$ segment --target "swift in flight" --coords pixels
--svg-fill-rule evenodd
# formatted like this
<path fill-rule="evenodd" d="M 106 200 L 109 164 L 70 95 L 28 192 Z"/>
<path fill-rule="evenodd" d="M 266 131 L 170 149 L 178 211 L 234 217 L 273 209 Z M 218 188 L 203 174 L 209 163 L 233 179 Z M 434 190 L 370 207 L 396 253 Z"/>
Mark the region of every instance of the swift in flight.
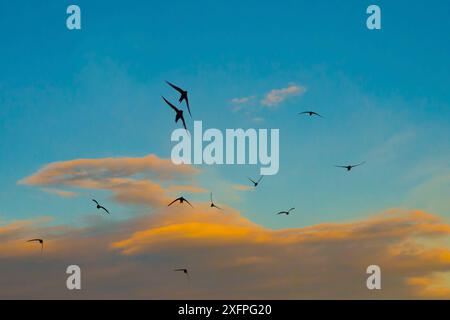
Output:
<path fill-rule="evenodd" d="M 176 112 L 176 116 L 175 121 L 177 124 L 180 119 L 181 119 L 183 126 L 187 132 L 187 129 L 185 121 L 183 114 L 183 111 L 180 109 L 179 109 L 176 107 L 166 99 L 163 97 L 162 97 L 167 104 Z"/>
<path fill-rule="evenodd" d="M 91 200 L 95 203 L 96 203 L 96 208 L 100 210 L 101 209 L 105 211 L 106 213 L 110 214 L 110 212 L 103 206 L 98 203 L 99 202 L 94 199 Z"/>
<path fill-rule="evenodd" d="M 180 204 L 183 204 L 185 202 L 193 208 L 192 204 L 187 200 L 183 197 L 180 197 L 171 202 L 168 206 L 170 206 L 176 202 L 180 202 Z"/>
<path fill-rule="evenodd" d="M 365 161 L 359 164 L 355 165 L 337 166 L 334 167 L 343 168 L 347 169 L 347 171 L 351 171 L 354 168 L 365 164 L 366 163 Z"/>
<path fill-rule="evenodd" d="M 182 103 L 183 99 L 184 101 L 185 99 L 188 110 L 190 116 L 192 117 L 189 104 L 188 93 L 187 91 L 182 89 L 175 85 L 167 81 L 165 82 L 172 87 L 174 89 L 180 93 L 180 94 L 179 102 Z"/>
<path fill-rule="evenodd" d="M 248 179 L 253 183 L 254 187 L 257 187 L 260 183 L 264 176 L 261 176 L 258 181 L 254 181 L 253 179 L 249 178 Z"/>
<path fill-rule="evenodd" d="M 41 254 L 42 256 L 44 245 L 44 240 L 42 239 L 32 239 L 27 241 L 28 242 L 35 242 L 40 244 L 41 246 Z"/>
<path fill-rule="evenodd" d="M 286 214 L 284 215 L 288 215 L 292 212 L 291 211 L 295 210 L 295 208 L 291 208 L 287 211 L 281 211 L 277 213 L 277 215 Z"/>

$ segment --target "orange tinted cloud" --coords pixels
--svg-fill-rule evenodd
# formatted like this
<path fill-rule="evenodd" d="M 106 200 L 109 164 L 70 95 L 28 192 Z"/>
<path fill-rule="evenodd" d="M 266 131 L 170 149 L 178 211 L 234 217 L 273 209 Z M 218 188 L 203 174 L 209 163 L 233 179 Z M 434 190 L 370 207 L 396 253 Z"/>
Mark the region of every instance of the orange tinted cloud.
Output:
<path fill-rule="evenodd" d="M 33 175 L 22 180 L 18 183 L 29 185 L 36 185 L 40 186 L 55 185 L 77 186 L 76 182 L 87 179 L 100 180 L 104 178 L 117 177 L 127 177 L 139 174 L 149 174 L 163 180 L 169 180 L 189 177 L 198 173 L 199 171 L 191 166 L 183 165 L 176 166 L 169 159 L 162 159 L 153 154 L 139 158 L 128 158 L 130 157 L 116 158 L 88 159 L 78 159 L 69 161 L 52 163 L 46 166 Z"/>
<path fill-rule="evenodd" d="M 450 226 L 442 222 L 438 217 L 419 211 L 393 211 L 381 214 L 365 220 L 348 223 L 336 223 L 322 224 L 296 229 L 273 230 L 262 227 L 244 218 L 238 213 L 234 211 L 228 211 L 226 215 L 219 212 L 212 212 L 206 208 L 191 210 L 177 208 L 166 212 L 161 219 L 160 226 L 137 232 L 128 239 L 113 244 L 114 248 L 122 249 L 125 254 L 144 252 L 147 248 L 151 251 L 160 246 L 178 246 L 181 239 L 183 246 L 195 245 L 209 245 L 213 243 L 221 245 L 235 243 L 278 245 L 295 244 L 322 244 L 343 242 L 344 243 L 361 241 L 382 240 L 387 243 L 392 239 L 397 240 L 407 238 L 445 236 L 450 235 Z M 434 250 L 428 249 L 427 254 L 434 254 Z M 163 225 L 165 220 L 172 223 Z M 443 250 L 442 254 L 448 252 Z M 390 250 L 393 255 L 394 250 Z"/>
<path fill-rule="evenodd" d="M 253 189 L 252 187 L 247 185 L 236 184 L 232 186 L 233 188 L 234 189 L 240 191 L 249 191 Z"/>
<path fill-rule="evenodd" d="M 167 188 L 168 193 L 169 192 L 171 192 L 175 193 L 179 192 L 198 193 L 206 193 L 209 191 L 205 189 L 197 186 L 185 185 L 172 185 Z"/>
<path fill-rule="evenodd" d="M 126 239 L 112 243 L 111 247 L 127 256 L 133 255 L 140 256 L 164 253 L 169 256 L 181 253 L 189 261 L 188 255 L 201 256 L 203 252 L 210 252 L 203 262 L 213 268 L 251 268 L 256 272 L 262 272 L 264 280 L 272 279 L 274 287 L 288 286 L 290 291 L 302 281 L 311 282 L 325 291 L 334 292 L 330 288 L 326 289 L 326 282 L 339 282 L 344 289 L 359 276 L 364 284 L 364 273 L 367 266 L 373 264 L 380 265 L 386 277 L 394 277 L 395 289 L 382 295 L 386 298 L 411 297 L 423 297 L 424 293 L 418 291 L 414 284 L 407 281 L 411 274 L 428 275 L 432 272 L 450 270 L 450 250 L 446 247 L 431 247 L 421 244 L 420 239 L 431 239 L 450 236 L 450 227 L 437 217 L 420 211 L 408 211 L 393 210 L 364 220 L 347 223 L 324 224 L 298 229 L 272 230 L 257 225 L 240 216 L 236 211 L 226 215 L 209 211 L 204 208 L 196 210 L 182 210 L 168 211 L 154 220 L 155 225 L 136 232 Z M 433 283 L 426 290 L 428 296 L 435 294 L 442 297 L 447 291 Z M 355 292 L 353 298 L 368 297 L 368 290 L 360 286 Z M 270 270 L 277 268 L 287 274 L 286 278 L 277 274 L 272 276 Z M 289 269 L 301 266 L 301 271 L 307 274 L 304 279 L 300 273 L 295 280 L 296 271 Z M 316 293 L 318 297 L 328 297 L 323 293 Z M 305 293 L 302 298 L 316 297 Z M 330 298 L 346 297 L 339 294 Z M 314 270 L 321 270 L 322 275 L 317 274 Z"/>
<path fill-rule="evenodd" d="M 56 189 L 44 188 L 46 189 L 43 189 L 45 192 L 57 195 L 61 197 L 67 198 L 71 198 L 77 196 L 77 193 L 69 191 L 60 190 Z"/>
<path fill-rule="evenodd" d="M 142 158 L 114 158 L 92 159 L 79 159 L 63 162 L 51 163 L 32 175 L 20 181 L 19 184 L 47 187 L 43 190 L 65 197 L 75 196 L 74 192 L 59 189 L 62 187 L 87 189 L 107 190 L 113 192 L 113 198 L 120 203 L 159 206 L 167 203 L 169 199 L 166 193 L 177 191 L 200 192 L 204 190 L 195 186 L 173 186 L 166 188 L 162 185 L 166 182 L 170 182 L 190 179 L 200 171 L 189 165 L 174 165 L 170 160 L 161 159 L 154 155 L 150 155 Z M 58 189 L 47 188 L 51 186 Z"/>
<path fill-rule="evenodd" d="M 229 211 L 225 214 L 209 210 L 205 207 L 198 209 L 187 210 L 181 206 L 173 209 L 167 209 L 163 215 L 159 215 L 154 219 L 154 223 L 159 225 L 145 230 L 135 232 L 130 238 L 113 243 L 111 247 L 115 249 L 119 249 L 123 254 L 131 254 L 163 250 L 171 247 L 224 245 L 235 244 L 263 243 L 271 240 L 270 233 L 266 229 L 243 218 L 237 212 Z"/>
<path fill-rule="evenodd" d="M 40 217 L 42 218 L 31 220 L 22 220 L 9 222 L 9 223 L 4 225 L 0 225 L 0 239 L 4 239 L 11 236 L 16 236 L 39 226 L 46 223 L 49 223 L 53 219 L 50 217 Z"/>
<path fill-rule="evenodd" d="M 411 288 L 414 293 L 417 297 L 428 299 L 449 299 L 450 295 L 450 273 L 444 274 L 434 274 L 427 277 L 412 277 L 407 279 L 406 282 Z"/>
<path fill-rule="evenodd" d="M 118 203 L 137 204 L 155 206 L 166 205 L 170 199 L 166 195 L 166 190 L 161 185 L 150 180 L 139 180 L 120 178 L 108 179 L 105 184 L 101 189 L 109 190 L 113 192 L 113 197 Z"/>
<path fill-rule="evenodd" d="M 82 229 L 59 227 L 37 229 L 34 225 L 29 225 L 31 235 L 43 234 L 49 244 L 40 262 L 43 268 L 36 271 L 39 249 L 23 243 L 23 236 L 27 223 L 18 222 L 1 228 L 0 234 L 5 240 L 0 246 L 0 254 L 7 281 L 0 279 L 0 287 L 5 288 L 0 297 L 65 297 L 68 293 L 53 275 L 66 264 L 80 264 L 88 277 L 89 288 L 80 292 L 80 298 L 119 298 L 242 299 L 246 298 L 261 299 L 329 299 L 376 298 L 395 299 L 416 298 L 450 298 L 448 275 L 450 271 L 450 251 L 445 242 L 450 234 L 449 225 L 436 216 L 419 211 L 392 210 L 360 221 L 324 224 L 301 228 L 274 230 L 253 223 L 228 207 L 225 213 L 211 209 L 205 204 L 197 204 L 195 208 L 182 205 L 161 209 L 151 215 L 126 221 L 101 224 Z M 370 291 L 365 287 L 366 267 L 372 264 L 380 265 L 382 272 L 382 291 Z M 173 267 L 189 267 L 192 285 L 184 287 L 173 273 Z M 32 279 L 45 279 L 41 287 Z M 17 239 L 14 235 L 17 228 L 22 230 Z M 34 285 L 20 287 L 25 281 Z"/>

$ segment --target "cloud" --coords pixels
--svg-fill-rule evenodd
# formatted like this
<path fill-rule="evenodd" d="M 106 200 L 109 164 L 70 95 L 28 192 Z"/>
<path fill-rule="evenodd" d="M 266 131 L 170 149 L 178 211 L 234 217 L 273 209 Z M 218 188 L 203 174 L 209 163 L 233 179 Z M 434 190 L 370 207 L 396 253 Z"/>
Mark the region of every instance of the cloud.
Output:
<path fill-rule="evenodd" d="M 444 214 L 450 211 L 450 202 L 448 199 L 448 195 L 450 192 L 450 167 L 441 167 L 439 172 L 429 174 L 413 188 L 410 191 L 406 196 L 404 200 L 405 205 L 432 211 Z"/>
<path fill-rule="evenodd" d="M 416 136 L 415 132 L 411 130 L 407 131 L 403 131 L 390 136 L 386 136 L 379 145 L 374 148 L 366 154 L 365 158 L 370 159 L 377 162 L 381 165 L 385 165 L 395 160 L 402 155 Z"/>
<path fill-rule="evenodd" d="M 256 97 L 254 96 L 246 96 L 248 97 L 234 98 L 231 101 L 232 105 L 233 104 L 237 105 L 246 104 L 253 100 Z"/>
<path fill-rule="evenodd" d="M 77 196 L 77 193 L 74 192 L 61 190 L 48 188 L 45 188 L 42 190 L 48 193 L 57 195 L 64 198 L 72 198 Z"/>
<path fill-rule="evenodd" d="M 264 118 L 260 117 L 255 117 L 251 119 L 253 121 L 251 122 L 260 123 L 264 122 Z"/>
<path fill-rule="evenodd" d="M 78 159 L 69 161 L 52 163 L 43 168 L 35 174 L 20 181 L 19 183 L 29 185 L 76 185 L 78 181 L 87 179 L 87 178 L 95 180 L 101 179 L 105 177 L 118 177 L 131 176 L 146 173 L 156 176 L 161 179 L 168 180 L 185 176 L 190 176 L 199 172 L 198 170 L 190 166 L 184 165 L 175 165 L 169 160 L 160 158 L 155 155 L 149 155 L 145 157 L 137 158 L 124 157 L 120 158 L 86 159 Z"/>
<path fill-rule="evenodd" d="M 412 287 L 412 289 L 416 296 L 423 298 L 432 299 L 448 299 L 450 296 L 450 287 L 449 285 L 450 273 L 438 273 L 432 275 L 428 277 L 412 277 L 407 279 L 406 283 Z"/>
<path fill-rule="evenodd" d="M 128 204 L 147 205 L 155 207 L 156 206 L 161 206 L 167 204 L 170 199 L 166 194 L 166 189 L 159 184 L 149 180 L 141 180 L 118 178 L 109 179 L 99 184 L 97 188 L 100 189 L 112 191 L 114 200 L 120 203 Z"/>
<path fill-rule="evenodd" d="M 269 238 L 263 228 L 241 217 L 238 213 L 228 211 L 227 215 L 220 213 L 212 213 L 202 208 L 191 212 L 187 212 L 179 209 L 168 213 L 164 216 L 159 216 L 161 221 L 155 220 L 162 225 L 133 233 L 130 238 L 112 244 L 112 248 L 119 249 L 122 253 L 127 255 L 166 250 L 170 248 L 196 247 L 216 245 L 221 246 L 232 244 L 247 243 L 257 243 Z M 169 216 L 170 224 L 165 223 Z"/>
<path fill-rule="evenodd" d="M 16 237 L 22 234 L 25 230 L 29 231 L 35 227 L 49 222 L 52 220 L 50 217 L 40 217 L 42 218 L 31 220 L 27 220 L 13 221 L 5 225 L 0 225 L 0 240 L 10 239 L 8 237 Z"/>
<path fill-rule="evenodd" d="M 232 188 L 238 191 L 248 191 L 253 190 L 253 187 L 247 185 L 235 184 L 231 186 L 233 187 Z"/>
<path fill-rule="evenodd" d="M 186 165 L 174 165 L 170 160 L 158 158 L 155 154 L 139 158 L 114 158 L 92 159 L 81 159 L 52 163 L 44 167 L 36 173 L 19 181 L 19 184 L 45 187 L 44 191 L 51 191 L 61 196 L 73 196 L 73 191 L 59 190 L 64 187 L 73 188 L 111 191 L 115 200 L 119 203 L 158 206 L 166 204 L 169 199 L 166 193 L 181 190 L 191 192 L 200 192 L 200 188 L 193 186 L 188 187 L 174 186 L 170 188 L 165 187 L 165 183 L 184 180 L 191 181 L 192 177 L 200 172 L 193 167 Z M 57 191 L 48 187 L 58 187 Z"/>
<path fill-rule="evenodd" d="M 218 213 L 214 214 L 199 213 L 195 211 L 189 212 L 176 212 L 178 223 L 168 225 L 139 232 L 123 242 L 115 243 L 114 247 L 124 249 L 124 253 L 136 252 L 141 251 L 133 245 L 138 244 L 140 249 L 147 248 L 151 252 L 155 244 L 165 243 L 164 249 L 168 249 L 172 240 L 176 246 L 179 239 L 184 239 L 182 246 L 190 244 L 188 240 L 192 240 L 195 245 L 208 245 L 212 242 L 221 244 L 236 243 L 280 245 L 300 243 L 329 243 L 383 239 L 387 242 L 391 239 L 419 236 L 439 236 L 450 235 L 450 225 L 444 224 L 436 217 L 420 211 L 416 211 L 405 213 L 393 211 L 362 221 L 349 223 L 328 223 L 300 229 L 292 229 L 276 231 L 264 228 L 244 218 L 234 211 L 226 215 Z"/>
<path fill-rule="evenodd" d="M 242 110 L 244 106 L 252 102 L 255 98 L 255 96 L 246 96 L 248 97 L 234 98 L 231 101 L 231 102 L 233 106 L 232 109 L 233 112 L 237 112 Z"/>
<path fill-rule="evenodd" d="M 274 107 L 280 104 L 290 97 L 298 95 L 305 93 L 307 89 L 303 86 L 299 86 L 294 84 L 290 84 L 288 87 L 279 89 L 274 89 L 267 93 L 265 97 L 261 102 L 262 105 L 268 107 Z"/>
<path fill-rule="evenodd" d="M 197 193 L 206 193 L 209 191 L 201 187 L 188 185 L 172 185 L 167 188 L 168 192 L 176 193 L 180 192 Z"/>
<path fill-rule="evenodd" d="M 450 226 L 437 216 L 421 211 L 391 210 L 362 220 L 343 223 L 325 223 L 307 227 L 276 230 L 259 225 L 247 219 L 234 209 L 224 206 L 225 211 L 212 210 L 207 203 L 196 203 L 194 208 L 182 205 L 166 207 L 173 193 L 189 192 L 198 194 L 207 190 L 190 183 L 199 170 L 187 166 L 175 166 L 169 161 L 152 155 L 140 158 L 79 159 L 49 164 L 19 183 L 64 192 L 62 188 L 97 189 L 110 191 L 114 200 L 120 203 L 148 205 L 154 209 L 151 214 L 113 222 L 105 216 L 91 221 L 86 228 L 57 225 L 47 217 L 35 220 L 18 221 L 0 225 L 0 255 L 2 270 L 0 298 L 67 298 L 71 295 L 65 288 L 65 267 L 75 263 L 83 269 L 83 282 L 90 284 L 76 298 L 208 299 L 291 299 L 414 298 L 449 298 L 450 253 L 448 246 Z M 375 293 L 365 288 L 366 268 L 374 263 L 382 268 L 383 290 Z M 193 283 L 188 287 L 180 286 L 180 279 L 172 273 L 173 267 L 189 267 Z M 39 248 L 24 241 L 37 237 L 45 239 L 44 254 L 41 258 Z M 245 185 L 232 185 L 233 189 L 244 191 L 253 189 Z"/>
<path fill-rule="evenodd" d="M 344 223 L 330 223 L 300 228 L 277 230 L 269 229 L 249 221 L 231 208 L 223 212 L 212 210 L 205 204 L 198 204 L 194 209 L 182 206 L 165 208 L 151 215 L 120 222 L 104 222 L 84 228 L 70 228 L 62 226 L 41 227 L 35 222 L 15 222 L 0 229 L 0 257 L 2 261 L 2 270 L 0 298 L 90 298 L 183 299 L 317 299 L 383 298 L 387 299 L 426 298 L 450 298 L 449 285 L 444 281 L 450 271 L 450 249 L 444 244 L 450 234 L 450 226 L 436 216 L 424 212 L 392 210 L 363 220 Z M 65 268 L 72 263 L 82 267 L 84 289 L 75 296 L 65 288 Z M 367 265 L 376 264 L 381 267 L 383 290 L 375 292 L 365 287 Z M 47 240 L 44 255 L 40 257 L 38 248 L 22 242 L 26 232 L 41 235 Z M 173 267 L 189 267 L 191 274 L 191 284 L 185 286 L 183 276 L 172 273 Z"/>

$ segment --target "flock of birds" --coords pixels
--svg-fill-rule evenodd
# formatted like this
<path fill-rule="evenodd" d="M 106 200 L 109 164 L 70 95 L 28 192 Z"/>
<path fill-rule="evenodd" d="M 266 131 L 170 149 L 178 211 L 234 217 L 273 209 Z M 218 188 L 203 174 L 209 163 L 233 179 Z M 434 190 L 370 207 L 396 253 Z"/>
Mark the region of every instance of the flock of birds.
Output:
<path fill-rule="evenodd" d="M 185 90 L 167 81 L 165 82 L 180 94 L 179 101 L 180 105 L 185 102 L 190 117 L 192 118 L 189 102 L 188 91 Z M 185 130 L 189 132 L 186 123 L 182 109 L 178 108 L 163 96 L 161 97 L 165 102 L 176 114 L 175 119 L 175 123 L 181 120 Z M 195 208 L 187 199 L 182 196 L 180 196 L 168 204 L 169 207 L 177 203 L 182 204 L 187 203 L 191 208 Z M 365 161 L 358 164 L 352 165 L 336 165 L 335 167 L 347 169 L 345 170 L 349 171 L 366 163 Z M 316 116 L 317 117 L 324 118 L 322 115 L 314 111 L 309 110 L 298 113 L 300 115 L 306 115 L 312 117 Z M 248 179 L 252 184 L 254 188 L 258 187 L 264 177 L 262 175 L 256 180 L 248 177 Z M 44 239 L 37 238 L 26 241 L 28 242 L 39 243 L 41 247 L 41 256 L 44 249 Z M 109 210 L 107 209 L 96 200 L 92 198 L 92 201 L 96 204 L 96 208 L 110 214 Z M 210 207 L 219 210 L 224 210 L 213 202 L 213 194 L 211 191 L 210 196 Z M 296 209 L 291 207 L 288 211 L 278 211 L 275 215 L 289 215 Z M 189 278 L 189 271 L 185 268 L 177 268 L 172 271 L 185 273 Z"/>

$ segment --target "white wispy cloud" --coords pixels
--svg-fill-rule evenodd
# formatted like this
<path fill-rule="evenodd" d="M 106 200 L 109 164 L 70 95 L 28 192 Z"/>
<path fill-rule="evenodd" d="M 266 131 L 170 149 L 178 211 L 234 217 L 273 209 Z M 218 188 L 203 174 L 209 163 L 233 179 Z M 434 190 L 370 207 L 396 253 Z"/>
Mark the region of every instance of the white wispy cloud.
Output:
<path fill-rule="evenodd" d="M 268 107 L 274 107 L 280 104 L 290 97 L 303 94 L 308 90 L 305 86 L 300 86 L 295 84 L 291 84 L 286 87 L 278 89 L 274 89 L 267 93 L 264 98 L 261 102 L 262 105 Z"/>
<path fill-rule="evenodd" d="M 256 97 L 254 96 L 248 96 L 244 97 L 240 97 L 231 99 L 232 109 L 233 112 L 237 112 L 243 109 L 244 107 L 245 106 L 253 102 Z"/>
<path fill-rule="evenodd" d="M 264 122 L 265 119 L 261 117 L 255 117 L 250 120 L 255 123 L 260 123 Z"/>
<path fill-rule="evenodd" d="M 239 105 L 248 103 L 254 100 L 255 96 L 248 96 L 246 97 L 234 98 L 230 101 L 234 104 L 235 104 Z"/>

